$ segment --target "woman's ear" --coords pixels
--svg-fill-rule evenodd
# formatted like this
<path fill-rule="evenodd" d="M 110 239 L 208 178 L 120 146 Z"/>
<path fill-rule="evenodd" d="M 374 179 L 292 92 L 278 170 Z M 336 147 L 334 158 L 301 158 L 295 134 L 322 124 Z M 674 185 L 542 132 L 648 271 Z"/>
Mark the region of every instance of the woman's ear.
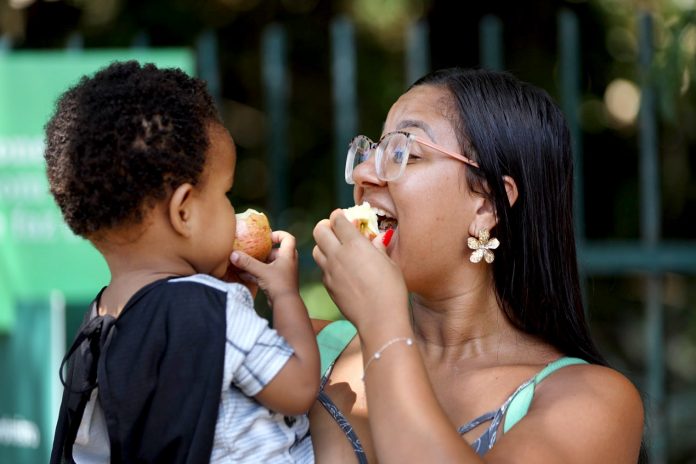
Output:
<path fill-rule="evenodd" d="M 470 225 L 468 231 L 469 235 L 474 237 L 478 236 L 479 231 L 483 229 L 491 230 L 497 223 L 497 219 L 494 205 L 491 202 L 485 195 L 476 195 L 474 198 L 475 215 L 474 219 Z"/>
<path fill-rule="evenodd" d="M 191 184 L 185 183 L 176 188 L 170 198 L 168 211 L 169 215 L 169 219 L 173 229 L 179 234 L 185 237 L 189 237 L 192 232 L 193 206 L 193 188 Z"/>
<path fill-rule="evenodd" d="M 492 230 L 498 222 L 495 207 L 487 197 L 481 195 L 476 197 L 475 203 L 476 211 L 476 216 L 469 228 L 469 234 L 474 237 L 478 236 L 479 231 L 483 229 Z M 505 175 L 503 180 L 508 200 L 511 207 L 517 201 L 519 194 L 516 183 L 512 177 Z"/>
<path fill-rule="evenodd" d="M 503 176 L 503 179 L 508 199 L 508 202 L 510 206 L 514 205 L 518 198 L 519 192 L 516 183 L 512 177 L 505 175 L 507 176 Z"/>

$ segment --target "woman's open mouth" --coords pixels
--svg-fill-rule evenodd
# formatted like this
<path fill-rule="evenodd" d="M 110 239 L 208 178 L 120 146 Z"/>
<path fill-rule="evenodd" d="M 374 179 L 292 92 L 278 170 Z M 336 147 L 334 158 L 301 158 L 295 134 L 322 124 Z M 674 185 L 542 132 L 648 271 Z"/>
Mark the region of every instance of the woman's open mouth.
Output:
<path fill-rule="evenodd" d="M 377 214 L 378 226 L 380 232 L 384 232 L 390 229 L 395 229 L 398 225 L 398 220 L 385 211 L 378 208 L 373 208 Z"/>

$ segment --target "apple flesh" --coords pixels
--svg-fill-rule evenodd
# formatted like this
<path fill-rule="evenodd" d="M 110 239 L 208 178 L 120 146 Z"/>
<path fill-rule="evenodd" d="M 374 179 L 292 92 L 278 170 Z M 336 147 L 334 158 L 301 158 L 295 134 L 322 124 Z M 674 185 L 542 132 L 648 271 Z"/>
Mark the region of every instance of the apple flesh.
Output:
<path fill-rule="evenodd" d="M 370 240 L 373 240 L 379 233 L 378 220 L 376 211 L 370 206 L 369 202 L 364 202 L 360 205 L 357 205 L 343 210 L 347 219 L 352 222 L 359 231 L 359 232 Z"/>
<path fill-rule="evenodd" d="M 268 219 L 266 215 L 253 209 L 247 209 L 246 211 L 236 214 L 236 236 L 233 245 L 234 251 L 242 251 L 260 261 L 265 261 L 270 253 L 272 248 L 271 228 Z"/>

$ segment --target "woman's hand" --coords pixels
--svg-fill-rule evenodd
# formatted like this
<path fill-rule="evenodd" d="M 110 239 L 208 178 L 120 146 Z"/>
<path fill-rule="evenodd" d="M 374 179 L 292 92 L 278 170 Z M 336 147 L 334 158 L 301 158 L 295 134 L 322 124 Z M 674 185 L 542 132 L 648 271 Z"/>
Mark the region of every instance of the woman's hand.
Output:
<path fill-rule="evenodd" d="M 341 209 L 337 209 L 331 215 L 329 220 L 322 220 L 315 227 L 313 235 L 317 244 L 313 250 L 313 257 L 323 272 L 323 282 L 330 295 L 346 318 L 350 320 L 358 327 L 377 324 L 400 313 L 404 317 L 408 317 L 405 310 L 408 304 L 407 291 L 401 271 L 395 263 L 389 258 L 381 241 L 383 233 L 371 242 L 365 239 L 345 217 Z"/>

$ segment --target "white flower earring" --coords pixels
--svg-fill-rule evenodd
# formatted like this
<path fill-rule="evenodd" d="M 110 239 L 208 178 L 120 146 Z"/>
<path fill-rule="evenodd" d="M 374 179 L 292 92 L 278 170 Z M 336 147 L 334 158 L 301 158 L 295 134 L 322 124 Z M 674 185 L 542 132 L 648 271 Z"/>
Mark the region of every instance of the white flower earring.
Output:
<path fill-rule="evenodd" d="M 498 248 L 499 244 L 499 240 L 495 238 L 491 238 L 488 230 L 484 228 L 478 231 L 478 239 L 473 237 L 469 237 L 467 243 L 470 249 L 474 250 L 469 258 L 472 263 L 479 263 L 483 259 L 489 264 L 494 261 L 494 254 L 491 250 Z"/>

